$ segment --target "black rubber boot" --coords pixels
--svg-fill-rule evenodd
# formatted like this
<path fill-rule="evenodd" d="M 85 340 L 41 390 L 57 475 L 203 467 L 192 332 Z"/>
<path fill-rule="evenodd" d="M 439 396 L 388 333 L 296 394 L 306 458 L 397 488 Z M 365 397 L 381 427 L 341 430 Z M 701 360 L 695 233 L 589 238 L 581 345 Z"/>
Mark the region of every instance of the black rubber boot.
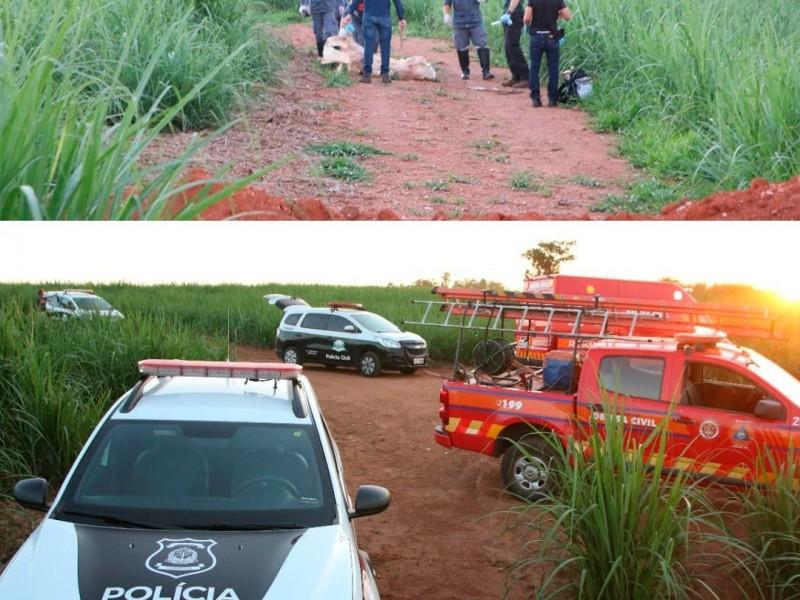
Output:
<path fill-rule="evenodd" d="M 478 48 L 477 51 L 480 63 L 482 70 L 482 75 L 484 80 L 489 80 L 494 78 L 494 75 L 490 71 L 490 52 L 489 48 Z"/>
<path fill-rule="evenodd" d="M 465 80 L 469 79 L 470 73 L 469 65 L 470 61 L 469 56 L 469 50 L 458 50 L 457 52 L 459 63 L 462 73 L 462 79 Z"/>
<path fill-rule="evenodd" d="M 320 58 L 323 56 L 323 52 L 325 41 L 321 42 L 317 41 L 316 43 L 318 55 Z"/>

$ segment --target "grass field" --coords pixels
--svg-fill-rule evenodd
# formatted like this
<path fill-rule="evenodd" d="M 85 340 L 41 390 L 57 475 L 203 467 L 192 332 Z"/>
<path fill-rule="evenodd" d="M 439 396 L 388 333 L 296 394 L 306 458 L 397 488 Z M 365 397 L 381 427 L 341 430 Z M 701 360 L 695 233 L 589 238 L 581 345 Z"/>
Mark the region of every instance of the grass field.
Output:
<path fill-rule="evenodd" d="M 767 0 L 757 3 L 740 0 L 710 0 L 702 3 L 689 0 L 566 0 L 576 17 L 565 25 L 568 37 L 562 51 L 562 66 L 582 66 L 593 77 L 595 93 L 586 105 L 600 130 L 621 132 L 621 151 L 632 163 L 658 178 L 658 183 L 633 187 L 629 198 L 614 205 L 615 209 L 653 211 L 680 194 L 698 197 L 712 190 L 745 187 L 754 176 L 780 181 L 800 173 L 800 104 L 794 101 L 800 94 L 800 74 L 794 66 L 800 61 L 800 13 L 782 0 Z M 429 0 L 408 0 L 406 4 L 411 30 L 424 35 L 447 36 L 450 31 L 442 24 L 440 3 Z M 489 0 L 482 5 L 495 61 L 502 63 L 502 28 L 487 26 L 501 14 L 501 0 Z M 523 35 L 523 47 L 527 46 L 527 36 Z"/>
<path fill-rule="evenodd" d="M 213 132 L 195 139 L 183 153 L 158 162 L 141 160 L 157 134 L 176 129 L 213 129 L 220 133 L 242 106 L 276 77 L 289 53 L 261 24 L 259 15 L 248 0 L 154 0 L 144 3 L 133 0 L 1 0 L 0 5 L 0 107 L 0 215 L 0 219 L 73 219 L 150 218 L 163 216 L 171 197 L 181 190 L 180 176 L 193 155 L 216 137 Z M 191 217 L 203 207 L 187 210 L 182 216 Z M 211 194 L 202 191 L 198 200 Z"/>

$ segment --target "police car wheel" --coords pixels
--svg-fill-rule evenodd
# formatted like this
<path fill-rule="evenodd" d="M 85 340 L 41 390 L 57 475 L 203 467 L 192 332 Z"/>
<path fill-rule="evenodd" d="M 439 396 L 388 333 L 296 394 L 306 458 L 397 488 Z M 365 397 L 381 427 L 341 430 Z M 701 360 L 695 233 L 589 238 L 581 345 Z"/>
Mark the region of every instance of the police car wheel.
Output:
<path fill-rule="evenodd" d="M 302 364 L 302 360 L 298 351 L 294 346 L 290 346 L 285 348 L 282 355 L 282 359 L 284 363 L 293 364 Z"/>
<path fill-rule="evenodd" d="M 556 451 L 542 434 L 528 434 L 523 436 L 506 450 L 501 461 L 501 474 L 507 491 L 513 495 L 523 499 L 531 501 L 545 498 L 554 492 L 554 483 L 552 475 L 552 468 L 556 458 Z"/>
<path fill-rule="evenodd" d="M 375 377 L 381 374 L 381 365 L 380 358 L 374 352 L 366 352 L 359 358 L 359 372 L 366 377 Z"/>

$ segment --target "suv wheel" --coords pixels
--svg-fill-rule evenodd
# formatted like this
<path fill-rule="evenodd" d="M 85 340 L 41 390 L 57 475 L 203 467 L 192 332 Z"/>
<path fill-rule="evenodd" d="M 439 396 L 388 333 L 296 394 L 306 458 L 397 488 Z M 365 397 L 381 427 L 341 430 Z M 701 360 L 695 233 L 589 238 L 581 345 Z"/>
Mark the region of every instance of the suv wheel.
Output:
<path fill-rule="evenodd" d="M 547 497 L 554 492 L 555 484 L 552 470 L 557 460 L 556 451 L 551 445 L 551 440 L 546 439 L 543 433 L 533 433 L 525 435 L 510 445 L 503 455 L 501 463 L 501 473 L 506 489 L 509 493 L 525 500 L 532 501 L 539 500 Z"/>
<path fill-rule="evenodd" d="M 302 364 L 302 360 L 296 347 L 292 346 L 289 346 L 284 349 L 282 356 L 283 363 L 294 364 Z"/>
<path fill-rule="evenodd" d="M 381 374 L 381 364 L 379 356 L 373 352 L 364 352 L 359 359 L 359 372 L 366 377 L 375 377 Z"/>

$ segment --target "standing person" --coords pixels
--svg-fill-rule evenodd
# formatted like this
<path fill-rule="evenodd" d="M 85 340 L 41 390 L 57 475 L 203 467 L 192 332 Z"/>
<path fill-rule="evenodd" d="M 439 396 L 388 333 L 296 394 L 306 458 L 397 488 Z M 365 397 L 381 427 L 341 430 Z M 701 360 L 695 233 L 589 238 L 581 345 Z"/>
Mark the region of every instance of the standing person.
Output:
<path fill-rule="evenodd" d="M 505 87 L 529 87 L 529 67 L 520 45 L 520 40 L 523 27 L 523 16 L 524 12 L 523 3 L 519 0 L 505 0 L 503 7 L 505 11 L 500 20 L 504 28 L 504 50 L 507 63 L 511 74 L 510 78 L 500 84 Z"/>
<path fill-rule="evenodd" d="M 374 51 L 374 40 L 379 40 L 381 59 L 380 72 L 383 84 L 390 84 L 390 61 L 392 28 L 390 0 L 364 0 L 364 11 L 362 20 L 364 31 L 364 54 L 363 73 L 359 79 L 360 83 L 371 83 L 372 66 Z M 404 18 L 404 8 L 401 0 L 393 0 L 398 17 L 401 35 L 406 26 L 406 22 Z M 341 21 L 345 25 L 350 22 L 351 17 L 348 13 Z"/>
<path fill-rule="evenodd" d="M 445 24 L 453 28 L 453 38 L 462 74 L 462 79 L 469 80 L 470 72 L 469 45 L 471 41 L 476 48 L 484 80 L 494 79 L 494 75 L 490 71 L 490 53 L 487 34 L 483 22 L 479 0 L 444 0 L 443 11 L 443 17 Z M 454 16 L 450 14 L 453 9 Z"/>
<path fill-rule="evenodd" d="M 523 21 L 529 27 L 530 39 L 530 67 L 529 80 L 533 107 L 541 107 L 540 86 L 539 74 L 541 65 L 542 54 L 546 55 L 548 72 L 548 106 L 553 107 L 557 106 L 560 51 L 560 45 L 558 35 L 558 19 L 570 20 L 573 16 L 565 4 L 564 0 L 528 0 Z"/>
<path fill-rule="evenodd" d="M 328 38 L 337 34 L 339 27 L 339 20 L 344 10 L 342 0 L 301 0 L 300 13 L 306 16 L 310 15 L 312 19 L 312 26 L 316 41 L 318 56 L 322 57 L 325 42 Z"/>

